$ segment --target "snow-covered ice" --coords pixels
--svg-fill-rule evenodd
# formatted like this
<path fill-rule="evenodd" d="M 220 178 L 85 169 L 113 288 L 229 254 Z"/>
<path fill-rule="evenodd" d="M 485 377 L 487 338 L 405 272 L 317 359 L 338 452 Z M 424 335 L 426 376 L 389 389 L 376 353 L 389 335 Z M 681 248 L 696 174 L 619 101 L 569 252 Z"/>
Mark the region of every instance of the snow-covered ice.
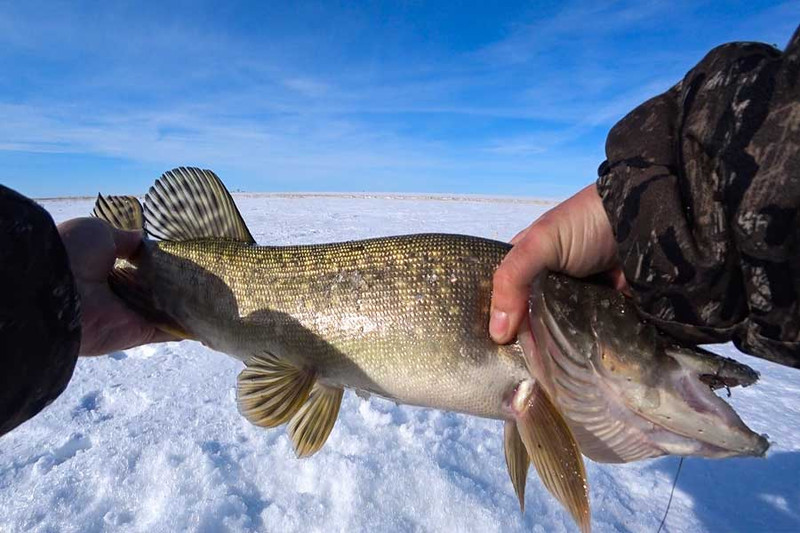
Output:
<path fill-rule="evenodd" d="M 521 515 L 504 463 L 500 422 L 399 405 L 373 397 L 365 401 L 350 392 L 346 393 L 338 421 L 325 447 L 311 459 L 295 459 L 284 429 L 266 430 L 250 425 L 236 411 L 234 385 L 242 363 L 192 342 L 142 347 L 80 362 L 65 393 L 37 417 L 0 439 L 0 531 L 399 531 L 575 531 L 571 520 L 530 471 L 525 516 Z M 731 402 L 752 429 L 769 435 L 773 445 L 767 459 L 685 460 L 664 531 L 800 531 L 800 372 L 744 356 L 728 345 L 715 350 L 739 358 L 763 373 L 757 386 L 733 391 Z M 543 202 L 516 202 L 500 199 L 240 195 L 236 200 L 257 241 L 266 244 L 310 243 L 427 231 L 465 233 L 507 240 L 547 208 Z M 678 459 L 673 457 L 626 465 L 588 464 L 594 531 L 656 531 L 666 506 Z M 90 200 L 57 200 L 42 202 L 58 221 L 90 213 Z"/>

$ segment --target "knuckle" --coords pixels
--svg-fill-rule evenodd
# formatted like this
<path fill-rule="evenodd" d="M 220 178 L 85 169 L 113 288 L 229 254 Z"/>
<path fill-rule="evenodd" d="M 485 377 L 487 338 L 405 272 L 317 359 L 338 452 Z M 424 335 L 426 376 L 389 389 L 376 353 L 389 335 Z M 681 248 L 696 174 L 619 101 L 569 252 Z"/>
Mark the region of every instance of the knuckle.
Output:
<path fill-rule="evenodd" d="M 501 265 L 495 272 L 493 276 L 493 283 L 496 288 L 505 289 L 513 285 L 513 276 L 507 267 L 508 266 Z"/>

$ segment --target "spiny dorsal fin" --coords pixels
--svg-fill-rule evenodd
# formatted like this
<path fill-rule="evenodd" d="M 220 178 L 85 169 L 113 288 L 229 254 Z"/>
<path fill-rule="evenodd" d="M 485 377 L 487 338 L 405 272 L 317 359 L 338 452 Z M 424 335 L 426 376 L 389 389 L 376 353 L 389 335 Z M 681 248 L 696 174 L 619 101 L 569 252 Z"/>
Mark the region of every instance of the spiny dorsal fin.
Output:
<path fill-rule="evenodd" d="M 137 198 L 132 196 L 103 196 L 99 193 L 92 213 L 96 217 L 106 221 L 116 228 L 126 230 L 139 230 L 143 229 L 144 223 L 143 213 L 141 204 Z"/>
<path fill-rule="evenodd" d="M 530 463 L 530 458 L 518 432 L 516 422 L 510 420 L 505 422 L 504 429 L 504 448 L 506 461 L 508 472 L 519 501 L 521 511 L 524 513 L 524 500 L 526 481 Z"/>
<path fill-rule="evenodd" d="M 269 354 L 251 358 L 247 363 L 247 367 L 238 375 L 237 390 L 237 402 L 240 413 L 252 423 L 264 427 L 276 427 L 286 422 L 296 413 L 307 400 L 315 380 L 313 373 L 295 366 Z"/>
<path fill-rule="evenodd" d="M 582 533 L 589 533 L 591 526 L 588 487 L 585 468 L 579 447 L 565 420 L 537 381 L 533 386 L 531 392 L 517 412 L 516 419 L 517 430 L 532 462 L 544 485 L 559 502 L 569 511 Z"/>
<path fill-rule="evenodd" d="M 255 242 L 233 200 L 223 183 L 212 171 L 188 167 L 180 167 L 164 173 L 150 189 L 145 198 L 145 213 L 147 233 L 157 238 L 169 241 L 185 241 L 207 239 L 228 239 L 253 244 Z"/>
<path fill-rule="evenodd" d="M 331 387 L 316 383 L 307 402 L 302 407 L 292 418 L 289 424 L 288 429 L 297 457 L 302 458 L 312 455 L 322 448 L 335 424 L 341 404 L 343 393 L 343 389 L 339 387 Z"/>

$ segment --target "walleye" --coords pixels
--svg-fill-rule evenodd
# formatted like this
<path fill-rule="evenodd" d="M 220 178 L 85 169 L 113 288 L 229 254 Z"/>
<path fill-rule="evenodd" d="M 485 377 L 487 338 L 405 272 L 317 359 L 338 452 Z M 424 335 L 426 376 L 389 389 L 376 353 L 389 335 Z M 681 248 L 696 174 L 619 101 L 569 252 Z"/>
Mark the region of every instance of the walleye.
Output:
<path fill-rule="evenodd" d="M 532 294 L 531 332 L 525 329 L 516 343 L 497 346 L 487 332 L 493 272 L 510 248 L 509 244 L 463 235 L 423 234 L 316 245 L 275 247 L 257 245 L 226 188 L 212 171 L 181 167 L 164 174 L 146 194 L 144 208 L 135 197 L 99 196 L 93 214 L 123 229 L 144 229 L 157 240 L 146 239 L 134 258 L 117 262 L 108 282 L 124 301 L 166 331 L 236 357 L 246 364 L 237 381 L 237 405 L 251 423 L 270 428 L 285 424 L 297 455 L 304 458 L 320 450 L 334 427 L 345 388 L 375 394 L 399 403 L 459 412 L 503 421 L 507 468 L 522 509 L 528 468 L 532 462 L 547 489 L 566 507 L 582 531 L 590 530 L 588 487 L 581 452 L 600 461 L 624 462 L 671 453 L 706 456 L 764 455 L 767 440 L 749 430 L 730 407 L 712 392 L 712 387 L 752 384 L 758 375 L 745 366 L 695 348 L 682 347 L 639 320 L 629 302 L 610 288 L 553 274 L 540 278 Z"/>

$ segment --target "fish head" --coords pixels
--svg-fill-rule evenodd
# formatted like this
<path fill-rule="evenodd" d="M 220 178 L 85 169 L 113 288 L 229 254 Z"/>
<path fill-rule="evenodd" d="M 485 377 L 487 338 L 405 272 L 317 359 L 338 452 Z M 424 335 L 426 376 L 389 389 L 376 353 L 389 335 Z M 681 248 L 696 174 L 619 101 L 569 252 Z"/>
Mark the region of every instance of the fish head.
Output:
<path fill-rule="evenodd" d="M 634 306 L 625 296 L 609 287 L 556 274 L 539 276 L 534 283 L 530 301 L 529 325 L 520 334 L 520 340 L 530 372 L 544 387 L 567 420 L 584 454 L 598 462 L 627 462 L 663 455 L 697 456 L 715 458 L 738 456 L 763 456 L 770 445 L 765 437 L 750 430 L 732 408 L 714 390 L 751 385 L 757 381 L 758 373 L 745 365 L 694 346 L 683 345 L 640 318 Z"/>

